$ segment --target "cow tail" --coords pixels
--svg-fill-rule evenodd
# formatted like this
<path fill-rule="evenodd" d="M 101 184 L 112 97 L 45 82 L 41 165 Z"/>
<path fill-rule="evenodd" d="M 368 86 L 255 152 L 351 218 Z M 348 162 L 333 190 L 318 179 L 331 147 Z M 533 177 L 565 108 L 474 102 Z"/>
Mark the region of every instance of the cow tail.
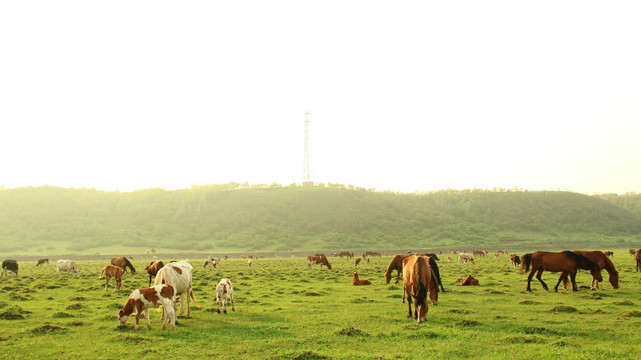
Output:
<path fill-rule="evenodd" d="M 196 299 L 195 299 L 193 291 L 190 291 L 190 296 L 193 303 L 197 308 L 201 308 L 201 306 L 197 304 Z"/>
<path fill-rule="evenodd" d="M 103 277 L 104 277 L 106 268 L 107 267 L 103 268 L 99 276 L 99 279 Z"/>
<path fill-rule="evenodd" d="M 530 253 L 526 254 L 521 257 L 521 264 L 520 268 L 522 274 L 523 273 L 529 270 L 532 258 L 532 254 Z"/>

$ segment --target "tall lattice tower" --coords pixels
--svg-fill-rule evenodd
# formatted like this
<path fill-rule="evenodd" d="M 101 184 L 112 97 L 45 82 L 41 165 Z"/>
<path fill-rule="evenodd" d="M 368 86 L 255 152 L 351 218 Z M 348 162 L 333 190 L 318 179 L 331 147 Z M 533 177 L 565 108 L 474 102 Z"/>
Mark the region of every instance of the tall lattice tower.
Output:
<path fill-rule="evenodd" d="M 313 186 L 314 184 L 311 177 L 311 172 L 310 170 L 311 166 L 310 162 L 309 143 L 309 134 L 310 112 L 306 110 L 305 114 L 305 118 L 304 122 L 305 126 L 304 135 L 305 135 L 304 140 L 304 155 L 303 178 L 303 186 Z"/>

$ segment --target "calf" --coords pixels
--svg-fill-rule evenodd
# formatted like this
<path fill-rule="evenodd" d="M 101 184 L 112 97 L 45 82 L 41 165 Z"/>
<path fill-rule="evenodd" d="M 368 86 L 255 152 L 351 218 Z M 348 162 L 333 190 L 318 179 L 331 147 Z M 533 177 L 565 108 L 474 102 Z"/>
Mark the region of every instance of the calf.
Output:
<path fill-rule="evenodd" d="M 360 265 L 361 260 L 360 256 L 359 258 L 355 259 L 354 266 L 356 266 Z"/>
<path fill-rule="evenodd" d="M 16 260 L 4 260 L 2 264 L 2 276 L 5 276 L 5 274 L 10 275 L 6 272 L 11 272 L 15 273 L 16 278 L 18 274 L 18 264 Z"/>
<path fill-rule="evenodd" d="M 353 275 L 353 285 L 357 286 L 362 285 L 371 285 L 371 281 L 367 280 L 360 280 L 357 272 L 354 272 Z"/>
<path fill-rule="evenodd" d="M 516 267 L 519 267 L 521 263 L 520 257 L 517 254 L 513 253 L 510 255 L 511 259 L 511 264 Z"/>
<path fill-rule="evenodd" d="M 161 328 L 164 330 L 168 321 L 171 321 L 172 330 L 175 330 L 176 314 L 173 305 L 175 302 L 175 290 L 173 286 L 168 284 L 163 284 L 150 287 L 134 290 L 130 295 L 125 305 L 118 315 L 118 319 L 121 327 L 125 326 L 130 315 L 135 311 L 136 313 L 136 322 L 134 329 L 138 331 L 140 315 L 144 312 L 147 323 L 147 328 L 151 329 L 149 314 L 149 308 L 157 308 L 162 305 L 164 307 L 165 313 L 163 324 Z"/>
<path fill-rule="evenodd" d="M 235 311 L 234 302 L 233 289 L 231 281 L 227 278 L 223 278 L 216 287 L 216 301 L 218 308 L 217 310 L 220 314 L 220 305 L 222 302 L 223 308 L 223 313 L 227 313 L 226 307 L 227 303 L 227 300 L 231 300 L 232 310 Z"/>
<path fill-rule="evenodd" d="M 151 286 L 151 282 L 153 276 L 154 277 L 157 275 L 158 271 L 164 267 L 164 263 L 162 261 L 154 260 L 147 266 L 145 270 L 146 270 L 148 274 L 149 280 L 148 286 Z"/>
<path fill-rule="evenodd" d="M 100 274 L 99 278 L 106 277 L 105 284 L 105 291 L 107 291 L 109 282 L 112 276 L 115 278 L 115 286 L 116 290 L 120 290 L 122 285 L 122 276 L 123 272 L 121 268 L 117 266 L 113 265 L 106 265 L 102 270 Z"/>
<path fill-rule="evenodd" d="M 36 266 L 38 266 L 42 265 L 46 263 L 48 266 L 49 264 L 49 259 L 47 258 L 42 258 L 44 259 L 39 259 Z"/>

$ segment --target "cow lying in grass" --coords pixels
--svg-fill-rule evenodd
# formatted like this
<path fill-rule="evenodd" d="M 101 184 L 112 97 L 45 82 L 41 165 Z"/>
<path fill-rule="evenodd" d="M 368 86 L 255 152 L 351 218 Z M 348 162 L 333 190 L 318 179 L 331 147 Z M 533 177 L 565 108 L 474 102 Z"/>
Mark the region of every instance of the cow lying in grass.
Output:
<path fill-rule="evenodd" d="M 223 308 L 223 313 L 227 313 L 226 307 L 228 302 L 226 301 L 231 300 L 232 310 L 235 311 L 233 289 L 231 281 L 226 278 L 222 278 L 216 287 L 216 302 L 218 307 L 217 311 L 221 314 L 220 305 L 222 302 Z"/>
<path fill-rule="evenodd" d="M 162 305 L 164 307 L 165 313 L 163 324 L 161 328 L 164 330 L 168 321 L 171 321 L 172 330 L 175 330 L 176 314 L 173 305 L 175 302 L 175 290 L 173 286 L 168 284 L 164 284 L 135 290 L 131 293 L 126 304 L 118 314 L 118 318 L 121 327 L 125 326 L 128 319 L 132 313 L 136 312 L 136 323 L 133 329 L 138 330 L 140 316 L 144 311 L 148 329 L 151 329 L 149 314 L 149 308 L 157 308 Z"/>
<path fill-rule="evenodd" d="M 371 281 L 367 280 L 360 280 L 357 272 L 354 272 L 353 275 L 353 285 L 357 286 L 360 285 L 371 285 Z"/>

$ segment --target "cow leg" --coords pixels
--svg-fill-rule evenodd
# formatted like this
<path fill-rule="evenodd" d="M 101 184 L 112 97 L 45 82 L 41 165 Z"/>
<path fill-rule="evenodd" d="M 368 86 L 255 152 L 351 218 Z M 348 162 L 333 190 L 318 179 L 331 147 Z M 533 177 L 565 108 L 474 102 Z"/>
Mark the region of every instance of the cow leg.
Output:
<path fill-rule="evenodd" d="M 542 285 L 545 290 L 548 291 L 549 291 L 548 287 L 544 281 L 542 280 L 541 276 L 544 270 L 543 267 L 540 267 L 537 272 L 536 278 L 537 278 Z"/>
<path fill-rule="evenodd" d="M 216 299 L 217 308 L 217 312 L 220 314 L 221 313 L 220 308 L 221 299 L 217 296 Z"/>
<path fill-rule="evenodd" d="M 411 299 L 411 295 L 408 291 L 407 293 L 408 301 L 407 300 L 408 306 L 408 317 L 412 317 L 412 313 L 411 304 L 412 303 Z"/>
<path fill-rule="evenodd" d="M 227 312 L 226 308 L 227 304 L 227 299 L 225 296 L 222 300 L 223 308 L 223 313 L 226 314 Z"/>
<path fill-rule="evenodd" d="M 190 317 L 190 310 L 191 292 L 193 291 L 189 287 L 185 293 L 187 309 L 187 316 Z"/>
<path fill-rule="evenodd" d="M 134 327 L 134 331 L 135 330 L 137 331 L 139 327 L 139 321 L 141 314 L 141 310 L 139 309 L 137 309 L 136 316 L 136 322 Z"/>
<path fill-rule="evenodd" d="M 147 324 L 147 328 L 150 329 L 151 329 L 150 317 L 149 313 L 149 309 L 145 309 L 147 310 L 144 310 L 144 314 Z M 166 323 L 166 318 L 165 321 Z"/>
<path fill-rule="evenodd" d="M 234 301 L 234 297 L 232 293 L 230 296 L 230 298 L 232 307 L 232 311 L 235 311 Z"/>
<path fill-rule="evenodd" d="M 106 292 L 108 289 L 109 276 L 107 275 L 106 274 L 105 281 L 105 286 L 104 288 Z"/>

